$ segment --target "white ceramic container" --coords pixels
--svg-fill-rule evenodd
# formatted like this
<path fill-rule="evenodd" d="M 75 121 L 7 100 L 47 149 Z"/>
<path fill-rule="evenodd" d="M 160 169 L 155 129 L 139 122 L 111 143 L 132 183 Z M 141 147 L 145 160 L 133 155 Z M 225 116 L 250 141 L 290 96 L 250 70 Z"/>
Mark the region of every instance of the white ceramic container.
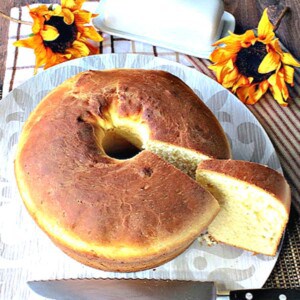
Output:
<path fill-rule="evenodd" d="M 224 10 L 223 0 L 116 0 L 101 0 L 96 12 L 100 14 L 93 21 L 95 27 L 104 32 L 117 36 L 129 39 L 145 42 L 153 45 L 204 58 L 208 58 L 213 49 L 212 44 L 220 38 L 228 34 L 228 30 L 233 31 L 235 26 L 235 20 L 233 16 Z"/>

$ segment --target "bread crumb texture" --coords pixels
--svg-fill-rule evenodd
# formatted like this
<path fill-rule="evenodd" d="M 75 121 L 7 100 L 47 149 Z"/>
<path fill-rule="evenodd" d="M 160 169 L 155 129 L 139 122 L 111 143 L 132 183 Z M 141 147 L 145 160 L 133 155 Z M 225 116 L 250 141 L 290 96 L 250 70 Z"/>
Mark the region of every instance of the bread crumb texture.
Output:
<path fill-rule="evenodd" d="M 217 241 L 258 253 L 269 255 L 275 255 L 279 243 L 281 238 L 289 216 L 290 198 L 290 191 L 288 186 L 283 177 L 275 171 L 264 166 L 252 163 L 235 161 L 231 161 L 227 164 L 227 168 L 234 164 L 236 168 L 243 168 L 245 174 L 251 174 L 262 171 L 265 172 L 265 182 L 260 182 L 260 175 L 252 176 L 252 180 L 248 180 L 247 176 L 238 178 L 238 173 L 226 172 L 226 167 L 218 168 L 221 164 L 225 165 L 227 162 L 212 161 L 206 164 L 200 164 L 197 170 L 196 179 L 198 183 L 210 192 L 218 201 L 221 207 L 220 212 L 209 226 L 208 229 L 209 234 Z M 282 185 L 282 194 L 276 194 L 276 185 Z M 265 183 L 267 188 L 262 187 Z"/>

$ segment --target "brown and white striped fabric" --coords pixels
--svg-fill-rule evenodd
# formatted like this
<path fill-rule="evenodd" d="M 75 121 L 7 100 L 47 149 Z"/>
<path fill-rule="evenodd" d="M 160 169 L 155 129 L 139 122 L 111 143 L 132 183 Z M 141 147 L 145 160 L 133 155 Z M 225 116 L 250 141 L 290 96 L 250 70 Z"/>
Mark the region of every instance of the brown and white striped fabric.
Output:
<path fill-rule="evenodd" d="M 292 189 L 292 200 L 295 207 L 300 214 L 300 69 L 295 71 L 295 84 L 294 88 L 290 90 L 291 101 L 289 107 L 280 107 L 269 92 L 257 104 L 248 107 L 260 122 L 268 134 L 273 143 L 281 162 L 286 177 Z M 33 75 L 35 58 L 32 50 L 23 48 L 15 48 L 12 43 L 19 39 L 26 38 L 31 32 L 31 26 L 14 23 L 10 25 L 5 78 L 3 86 L 3 96 Z M 207 60 L 197 58 L 174 52 L 174 51 L 139 42 L 123 39 L 103 33 L 104 41 L 99 44 L 101 53 L 136 53 L 156 56 L 175 61 L 196 69 L 208 76 L 215 79 L 214 73 L 206 67 L 211 63 Z M 13 8 L 10 15 L 15 18 L 30 21 L 27 7 Z M 98 2 L 88 2 L 84 4 L 84 8 L 90 11 L 94 11 Z"/>

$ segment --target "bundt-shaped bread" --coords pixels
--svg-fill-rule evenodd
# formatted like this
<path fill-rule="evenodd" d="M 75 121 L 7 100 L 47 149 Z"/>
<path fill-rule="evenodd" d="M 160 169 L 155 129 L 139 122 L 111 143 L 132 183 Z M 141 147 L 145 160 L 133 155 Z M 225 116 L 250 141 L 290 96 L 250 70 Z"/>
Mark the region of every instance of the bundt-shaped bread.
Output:
<path fill-rule="evenodd" d="M 61 249 L 82 263 L 105 270 L 116 271 L 135 271 L 155 267 L 179 255 L 207 227 L 219 211 L 219 206 L 214 197 L 183 172 L 194 175 L 197 164 L 203 159 L 214 158 L 230 158 L 230 151 L 226 137 L 220 125 L 211 112 L 188 86 L 175 76 L 162 71 L 130 70 L 84 71 L 65 82 L 44 98 L 27 120 L 20 138 L 15 163 L 15 173 L 20 193 L 29 212 L 38 224 Z"/>
<path fill-rule="evenodd" d="M 243 161 L 227 160 L 216 160 L 214 159 L 201 162 L 197 168 L 196 179 L 199 184 L 210 192 L 218 201 L 222 209 L 208 228 L 208 232 L 216 241 L 221 242 L 254 252 L 269 255 L 275 255 L 285 227 L 288 221 L 291 199 L 290 188 L 283 176 L 275 170 L 260 164 Z"/>

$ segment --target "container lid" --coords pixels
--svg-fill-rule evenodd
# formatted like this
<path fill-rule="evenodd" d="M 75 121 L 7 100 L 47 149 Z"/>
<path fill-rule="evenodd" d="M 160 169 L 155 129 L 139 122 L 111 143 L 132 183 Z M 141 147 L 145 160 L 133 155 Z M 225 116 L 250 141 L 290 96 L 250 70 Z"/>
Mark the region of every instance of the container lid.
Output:
<path fill-rule="evenodd" d="M 96 28 L 101 31 L 115 36 L 138 41 L 165 48 L 178 52 L 187 54 L 203 58 L 208 58 L 213 49 L 212 44 L 217 40 L 227 35 L 229 30 L 234 32 L 235 24 L 235 20 L 233 16 L 227 12 L 224 12 L 223 1 L 219 0 L 206 1 L 200 0 L 154 0 L 150 1 L 138 0 L 101 0 L 97 8 L 96 12 L 100 15 L 93 19 L 93 23 Z"/>

